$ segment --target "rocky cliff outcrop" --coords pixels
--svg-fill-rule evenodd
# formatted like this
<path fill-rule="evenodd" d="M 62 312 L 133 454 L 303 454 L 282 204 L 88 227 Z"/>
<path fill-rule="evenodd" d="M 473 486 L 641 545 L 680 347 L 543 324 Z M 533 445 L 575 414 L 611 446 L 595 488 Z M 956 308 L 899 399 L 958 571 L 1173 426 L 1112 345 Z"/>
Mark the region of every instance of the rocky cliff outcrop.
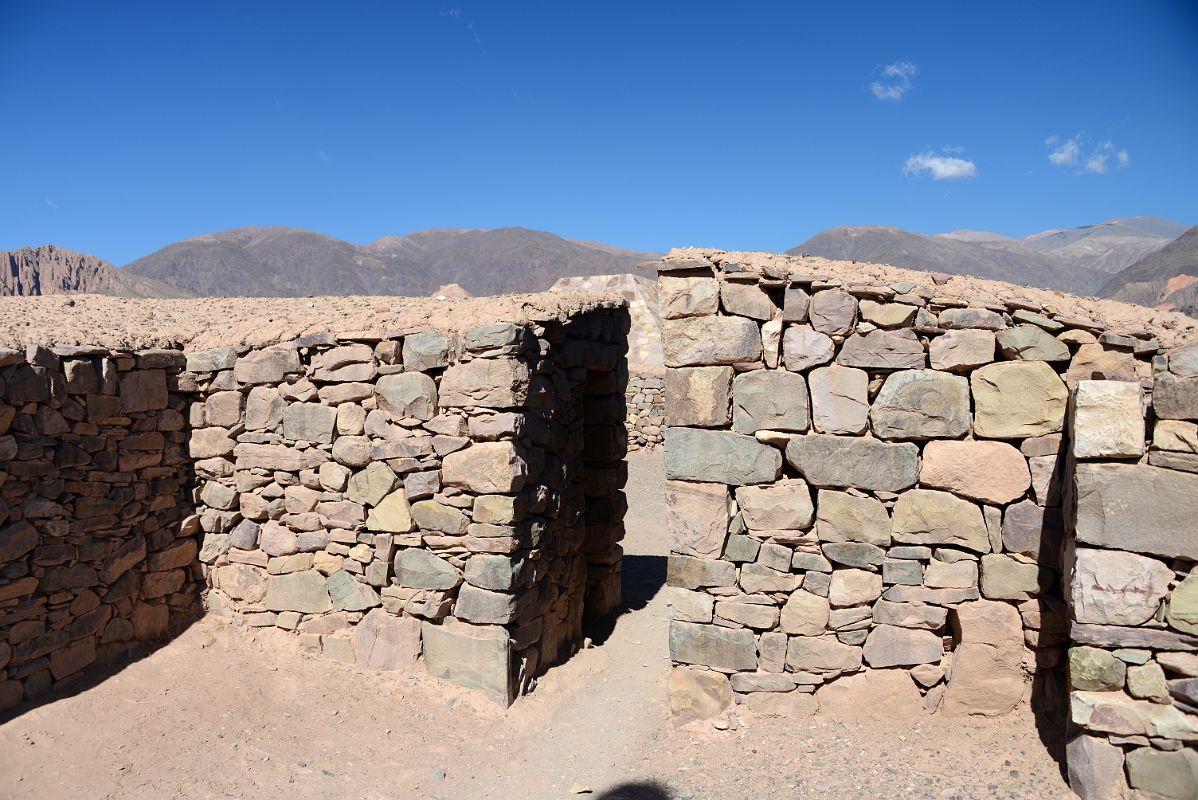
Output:
<path fill-rule="evenodd" d="M 0 296 L 30 296 L 75 293 L 90 293 L 133 298 L 187 298 L 188 293 L 157 281 L 122 272 L 112 265 L 92 255 L 71 251 L 51 245 L 0 252 Z"/>

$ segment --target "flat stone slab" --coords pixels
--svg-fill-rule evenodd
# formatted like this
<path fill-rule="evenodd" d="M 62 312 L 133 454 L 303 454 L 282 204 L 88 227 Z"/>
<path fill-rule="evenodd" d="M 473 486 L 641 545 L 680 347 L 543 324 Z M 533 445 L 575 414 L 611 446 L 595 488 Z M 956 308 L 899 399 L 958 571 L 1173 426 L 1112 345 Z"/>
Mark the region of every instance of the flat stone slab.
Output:
<path fill-rule="evenodd" d="M 665 469 L 667 479 L 742 485 L 774 482 L 780 474 L 782 465 L 782 454 L 777 448 L 762 443 L 753 437 L 725 431 L 712 431 L 678 427 L 666 428 L 665 443 Z"/>
<path fill-rule="evenodd" d="M 1198 560 L 1198 538 L 1194 528 L 1198 515 L 1198 475 L 1146 465 L 1079 463 L 1075 472 L 1076 502 L 1076 536 L 1080 543 L 1157 555 Z"/>
<path fill-rule="evenodd" d="M 451 622 L 441 625 L 425 622 L 422 625 L 423 657 L 428 673 L 461 686 L 480 691 L 489 699 L 506 708 L 514 700 L 510 651 L 509 633 L 500 626 L 480 626 Z"/>
<path fill-rule="evenodd" d="M 811 484 L 823 488 L 855 488 L 876 491 L 899 491 L 915 485 L 918 472 L 918 448 L 912 443 L 890 444 L 873 439 L 817 434 L 793 437 L 786 447 L 786 460 L 804 475 Z"/>

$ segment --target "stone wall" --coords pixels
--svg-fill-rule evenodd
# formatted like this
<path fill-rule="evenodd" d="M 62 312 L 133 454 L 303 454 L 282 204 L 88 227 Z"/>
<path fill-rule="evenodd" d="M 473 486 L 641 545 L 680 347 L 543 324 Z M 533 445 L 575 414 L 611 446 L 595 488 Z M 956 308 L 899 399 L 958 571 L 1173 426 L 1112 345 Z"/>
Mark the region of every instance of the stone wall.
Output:
<path fill-rule="evenodd" d="M 211 585 L 207 608 L 246 626 L 272 626 L 296 632 L 303 647 L 380 668 L 408 667 L 422 651 L 430 673 L 482 691 L 505 705 L 579 641 L 584 610 L 607 613 L 620 605 L 620 540 L 623 534 L 625 343 L 628 319 L 624 309 L 604 309 L 534 325 L 496 324 L 454 333 L 431 329 L 390 336 L 379 333 L 310 336 L 262 350 L 190 352 L 186 368 L 198 378 L 190 418 L 204 543 L 199 555 Z"/>
<path fill-rule="evenodd" d="M 186 400 L 177 389 L 184 356 L 175 350 L 116 351 L 99 348 L 31 346 L 27 351 L 0 348 L 0 711 L 42 696 L 60 683 L 76 679 L 94 665 L 125 653 L 133 642 L 156 638 L 198 614 L 202 577 L 196 560 L 198 519 L 190 513 L 191 466 L 186 451 Z"/>
<path fill-rule="evenodd" d="M 734 699 L 762 712 L 805 714 L 857 687 L 949 714 L 1002 714 L 1030 695 L 1033 676 L 1047 682 L 1067 649 L 1068 622 L 1061 581 L 1061 492 L 1070 392 L 1094 376 L 1150 382 L 1158 346 L 1146 331 L 1138 337 L 1105 332 L 1099 320 L 1071 318 L 1015 297 L 977 297 L 973 305 L 937 291 L 947 277 L 922 274 L 923 282 L 859 283 L 774 260 L 763 270 L 714 252 L 703 258 L 669 257 L 658 265 L 665 355 L 667 511 L 670 535 L 672 702 L 684 714 L 710 713 Z"/>
<path fill-rule="evenodd" d="M 1197 342 L 1155 359 L 1153 379 L 1140 382 L 1080 381 L 1072 400 L 1068 511 L 1070 520 L 1066 562 L 1069 566 L 1070 647 L 1068 666 L 1073 737 L 1066 748 L 1070 783 L 1082 798 L 1122 798 L 1130 787 L 1153 797 L 1192 798 L 1198 794 L 1198 574 L 1194 569 L 1198 553 L 1198 349 Z"/>
<path fill-rule="evenodd" d="M 647 449 L 652 450 L 664 441 L 665 410 L 664 372 L 661 368 L 633 367 L 631 373 L 626 394 L 628 444 L 629 450 Z"/>

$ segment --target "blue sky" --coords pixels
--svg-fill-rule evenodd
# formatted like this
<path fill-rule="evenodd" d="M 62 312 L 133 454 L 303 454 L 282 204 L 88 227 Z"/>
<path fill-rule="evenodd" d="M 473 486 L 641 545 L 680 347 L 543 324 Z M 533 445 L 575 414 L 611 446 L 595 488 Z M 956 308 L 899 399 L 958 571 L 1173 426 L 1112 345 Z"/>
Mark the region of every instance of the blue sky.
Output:
<path fill-rule="evenodd" d="M 970 227 L 1014 235 L 1144 213 L 1198 224 L 1198 6 L 1191 1 L 1118 3 L 801 3 L 487 2 L 77 2 L 0 0 L 0 249 L 51 243 L 93 253 L 121 265 L 184 237 L 246 225 L 302 226 L 357 243 L 425 228 L 525 226 L 642 250 L 688 245 L 781 250 L 835 225 L 892 225 L 927 233 Z"/>

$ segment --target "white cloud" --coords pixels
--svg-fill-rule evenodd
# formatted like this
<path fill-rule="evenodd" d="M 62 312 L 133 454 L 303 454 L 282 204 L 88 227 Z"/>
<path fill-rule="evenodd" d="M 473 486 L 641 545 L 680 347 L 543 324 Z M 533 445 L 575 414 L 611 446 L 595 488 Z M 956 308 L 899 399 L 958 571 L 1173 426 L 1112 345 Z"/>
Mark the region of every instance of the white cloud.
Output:
<path fill-rule="evenodd" d="M 883 67 L 881 73 L 884 80 L 874 81 L 870 86 L 872 92 L 877 99 L 897 102 L 901 100 L 904 94 L 913 87 L 913 80 L 918 71 L 918 66 L 908 61 L 901 60 Z"/>
<path fill-rule="evenodd" d="M 58 207 L 56 202 L 49 198 L 45 198 L 45 202 L 48 207 L 52 209 L 56 209 Z"/>
<path fill-rule="evenodd" d="M 1130 163 L 1130 157 L 1127 149 L 1118 149 L 1110 139 L 1090 147 L 1083 134 L 1078 134 L 1062 141 L 1056 134 L 1045 139 L 1045 145 L 1051 148 L 1048 157 L 1050 162 L 1057 167 L 1076 167 L 1075 174 L 1089 173 L 1102 175 L 1107 173 L 1111 166 L 1109 162 L 1114 159 L 1114 168 L 1119 169 L 1127 167 Z"/>
<path fill-rule="evenodd" d="M 1051 151 L 1049 155 L 1050 162 L 1057 166 L 1069 166 L 1075 163 L 1079 154 L 1080 148 L 1076 138 L 1070 138 Z M 1052 135 L 1045 143 L 1050 146 L 1055 144 L 1059 141 L 1058 137 Z"/>
<path fill-rule="evenodd" d="M 931 151 L 910 156 L 905 163 L 901 174 L 908 176 L 918 176 L 926 171 L 933 180 L 957 180 L 975 177 L 977 173 L 976 165 L 972 161 L 951 156 L 939 155 Z"/>

